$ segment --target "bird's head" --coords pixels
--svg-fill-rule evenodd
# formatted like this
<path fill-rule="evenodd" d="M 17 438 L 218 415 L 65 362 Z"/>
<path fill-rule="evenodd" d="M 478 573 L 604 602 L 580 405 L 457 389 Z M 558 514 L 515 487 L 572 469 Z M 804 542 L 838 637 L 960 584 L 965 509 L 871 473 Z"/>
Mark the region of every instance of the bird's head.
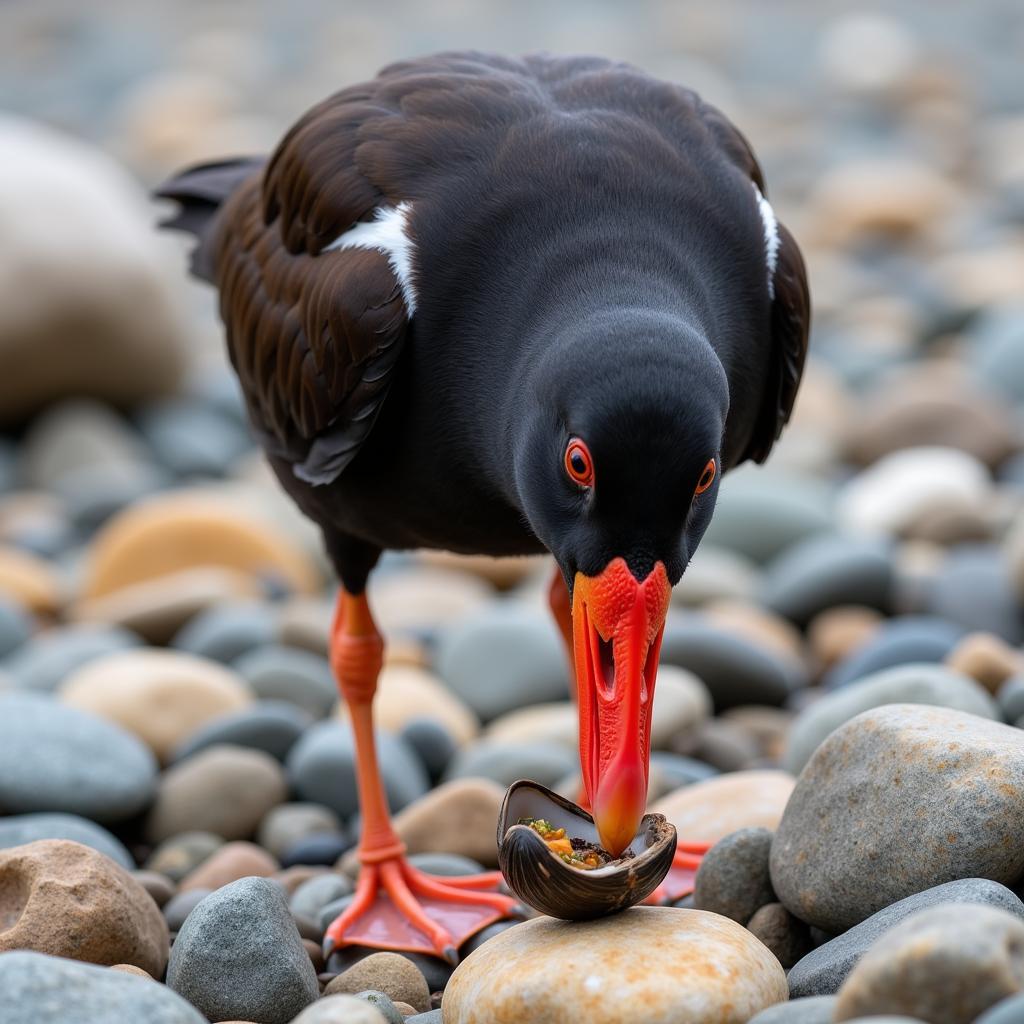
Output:
<path fill-rule="evenodd" d="M 584 784 L 603 846 L 617 855 L 632 840 L 646 805 L 652 701 L 659 654 L 672 586 L 678 581 L 710 522 L 718 488 L 728 401 L 727 378 L 714 352 L 693 328 L 668 317 L 625 313 L 581 324 L 546 356 L 523 414 L 514 454 L 520 499 L 531 526 L 556 558 L 571 592 L 581 763 Z"/>

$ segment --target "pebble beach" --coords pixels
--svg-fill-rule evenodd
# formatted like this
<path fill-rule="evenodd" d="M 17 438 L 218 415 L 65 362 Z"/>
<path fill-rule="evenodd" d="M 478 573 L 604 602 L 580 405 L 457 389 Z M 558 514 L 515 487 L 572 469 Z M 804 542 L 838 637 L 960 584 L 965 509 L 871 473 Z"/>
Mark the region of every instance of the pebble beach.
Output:
<path fill-rule="evenodd" d="M 0 624 L 0 1024 L 562 1024 L 823 1024 L 871 1019 L 914 1024 L 1016 1024 L 1024 1019 L 1024 204 L 1024 16 L 1011 0 L 939 8 L 907 1 L 880 8 L 725 0 L 707 9 L 661 2 L 504 6 L 494 2 L 303 4 L 15 3 L 0 13 Z M 185 163 L 267 150 L 312 102 L 405 56 L 467 46 L 513 53 L 540 49 L 613 55 L 696 89 L 740 126 L 760 155 L 773 204 L 804 250 L 814 311 L 810 356 L 793 419 L 765 467 L 741 466 L 723 480 L 713 522 L 672 598 L 653 708 L 650 802 L 688 841 L 711 843 L 689 896 L 591 921 L 500 921 L 465 941 L 455 968 L 437 958 L 353 946 L 322 956 L 323 932 L 353 897 L 359 824 L 353 738 L 326 654 L 336 584 L 315 529 L 281 491 L 257 446 L 223 344 L 212 291 L 186 279 L 187 242 L 158 232 L 148 189 Z M 443 877 L 498 867 L 495 828 L 506 787 L 527 778 L 574 799 L 580 787 L 576 716 L 561 637 L 547 609 L 548 559 L 479 557 L 389 551 L 370 582 L 370 600 L 387 645 L 375 706 L 381 767 L 397 830 L 416 866 Z"/>

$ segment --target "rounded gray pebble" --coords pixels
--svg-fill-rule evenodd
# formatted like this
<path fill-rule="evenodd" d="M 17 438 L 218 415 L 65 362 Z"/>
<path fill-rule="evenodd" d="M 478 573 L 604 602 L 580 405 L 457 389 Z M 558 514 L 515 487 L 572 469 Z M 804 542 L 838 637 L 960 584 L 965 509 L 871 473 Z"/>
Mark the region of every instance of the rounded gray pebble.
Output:
<path fill-rule="evenodd" d="M 330 666 L 325 658 L 304 650 L 272 645 L 250 651 L 234 661 L 234 667 L 247 681 L 258 697 L 267 700 L 283 700 L 297 705 L 318 720 L 326 717 L 338 701 L 338 690 Z"/>
<path fill-rule="evenodd" d="M 0 817 L 0 850 L 45 839 L 61 839 L 73 841 L 89 847 L 109 857 L 124 868 L 131 870 L 135 868 L 134 860 L 128 850 L 115 836 L 99 825 L 85 818 L 76 815 L 60 813 L 35 813 Z"/>
<path fill-rule="evenodd" d="M 170 932 L 176 932 L 180 930 L 191 911 L 207 896 L 214 890 L 206 888 L 196 888 L 177 893 L 161 908 Z"/>
<path fill-rule="evenodd" d="M 275 643 L 278 634 L 277 617 L 270 605 L 254 603 L 221 604 L 201 612 L 188 622 L 173 639 L 172 646 L 192 654 L 229 664 L 249 653 Z"/>
<path fill-rule="evenodd" d="M 697 872 L 693 896 L 695 908 L 719 914 L 745 925 L 759 908 L 776 900 L 769 876 L 769 864 L 773 835 L 770 830 L 758 827 L 741 829 L 721 839 L 705 855 Z"/>
<path fill-rule="evenodd" d="M 228 744 L 260 750 L 283 762 L 294 745 L 313 721 L 312 716 L 294 704 L 281 701 L 259 701 L 247 708 L 218 717 L 208 722 L 185 739 L 172 753 L 170 763 L 181 761 L 202 750 L 220 744 Z"/>
<path fill-rule="evenodd" d="M 768 1007 L 751 1018 L 748 1024 L 832 1024 L 832 1018 L 837 1000 L 834 995 L 794 999 Z"/>
<path fill-rule="evenodd" d="M 376 1008 L 388 1024 L 404 1024 L 404 1019 L 393 1002 L 385 993 L 373 990 L 365 990 L 355 994 L 357 999 L 361 999 Z"/>
<path fill-rule="evenodd" d="M 259 827 L 258 842 L 280 861 L 286 853 L 298 841 L 309 836 L 327 833 L 337 833 L 342 827 L 341 820 L 333 810 L 320 804 L 288 802 L 274 807 L 264 815 Z"/>
<path fill-rule="evenodd" d="M 990 1007 L 976 1020 L 975 1024 L 1024 1024 L 1024 992 L 1004 999 Z"/>
<path fill-rule="evenodd" d="M 443 776 L 444 782 L 462 778 L 487 777 L 505 788 L 518 779 L 527 778 L 551 788 L 567 775 L 578 769 L 578 754 L 573 750 L 546 743 L 509 743 L 481 740 L 461 749 L 450 762 Z"/>
<path fill-rule="evenodd" d="M 266 1024 L 286 1024 L 320 995 L 315 970 L 288 909 L 281 887 L 269 879 L 249 877 L 230 883 L 211 894 L 194 909 L 178 933 L 171 952 L 167 973 L 167 986 L 186 998 L 211 1020 L 256 1020 Z"/>
<path fill-rule="evenodd" d="M 4 668 L 22 689 L 53 692 L 71 672 L 100 657 L 141 645 L 141 639 L 135 634 L 123 628 L 88 624 L 80 624 L 53 628 L 40 633 L 18 649 L 5 663 Z"/>
<path fill-rule="evenodd" d="M 351 880 L 346 876 L 333 872 L 329 872 L 312 877 L 298 886 L 289 898 L 289 907 L 292 913 L 319 920 L 322 910 L 335 901 L 352 894 L 353 888 Z"/>
<path fill-rule="evenodd" d="M 431 781 L 436 783 L 441 777 L 458 749 L 456 742 L 441 722 L 431 718 L 418 718 L 410 721 L 403 727 L 399 735 L 417 754 L 427 771 Z"/>
<path fill-rule="evenodd" d="M 34 622 L 32 616 L 19 604 L 4 597 L 0 597 L 0 659 L 5 658 L 29 640 L 34 628 Z"/>

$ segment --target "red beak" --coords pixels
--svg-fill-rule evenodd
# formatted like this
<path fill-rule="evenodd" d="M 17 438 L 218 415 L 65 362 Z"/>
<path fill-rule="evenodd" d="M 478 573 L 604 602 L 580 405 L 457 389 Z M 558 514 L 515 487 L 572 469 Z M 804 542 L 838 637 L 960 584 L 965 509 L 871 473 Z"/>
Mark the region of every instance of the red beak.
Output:
<path fill-rule="evenodd" d="M 590 577 L 577 572 L 573 590 L 574 659 L 580 727 L 579 736 L 583 782 L 602 846 L 615 856 L 622 852 L 633 839 L 646 808 L 649 762 L 650 715 L 660 648 L 671 590 L 664 567 L 660 561 L 642 582 L 637 580 L 621 557 L 612 560 L 598 576 Z"/>

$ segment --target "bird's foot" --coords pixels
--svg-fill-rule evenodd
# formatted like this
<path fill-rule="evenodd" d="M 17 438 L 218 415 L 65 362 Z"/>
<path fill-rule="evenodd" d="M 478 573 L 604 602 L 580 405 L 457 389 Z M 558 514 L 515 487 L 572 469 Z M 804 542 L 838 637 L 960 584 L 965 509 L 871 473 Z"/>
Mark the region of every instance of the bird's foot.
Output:
<path fill-rule="evenodd" d="M 652 904 L 666 904 L 675 902 L 693 892 L 696 874 L 704 855 L 713 844 L 708 842 L 688 842 L 679 840 L 670 870 L 662 882 L 646 902 Z"/>
<path fill-rule="evenodd" d="M 412 866 L 404 857 L 396 856 L 362 866 L 352 902 L 327 929 L 324 940 L 325 960 L 335 948 L 356 944 L 382 949 L 432 954 L 457 964 L 457 950 L 461 943 L 481 929 L 503 918 L 523 916 L 523 911 L 514 899 L 497 891 L 503 877 L 496 871 L 469 876 L 449 877 L 430 875 Z"/>

